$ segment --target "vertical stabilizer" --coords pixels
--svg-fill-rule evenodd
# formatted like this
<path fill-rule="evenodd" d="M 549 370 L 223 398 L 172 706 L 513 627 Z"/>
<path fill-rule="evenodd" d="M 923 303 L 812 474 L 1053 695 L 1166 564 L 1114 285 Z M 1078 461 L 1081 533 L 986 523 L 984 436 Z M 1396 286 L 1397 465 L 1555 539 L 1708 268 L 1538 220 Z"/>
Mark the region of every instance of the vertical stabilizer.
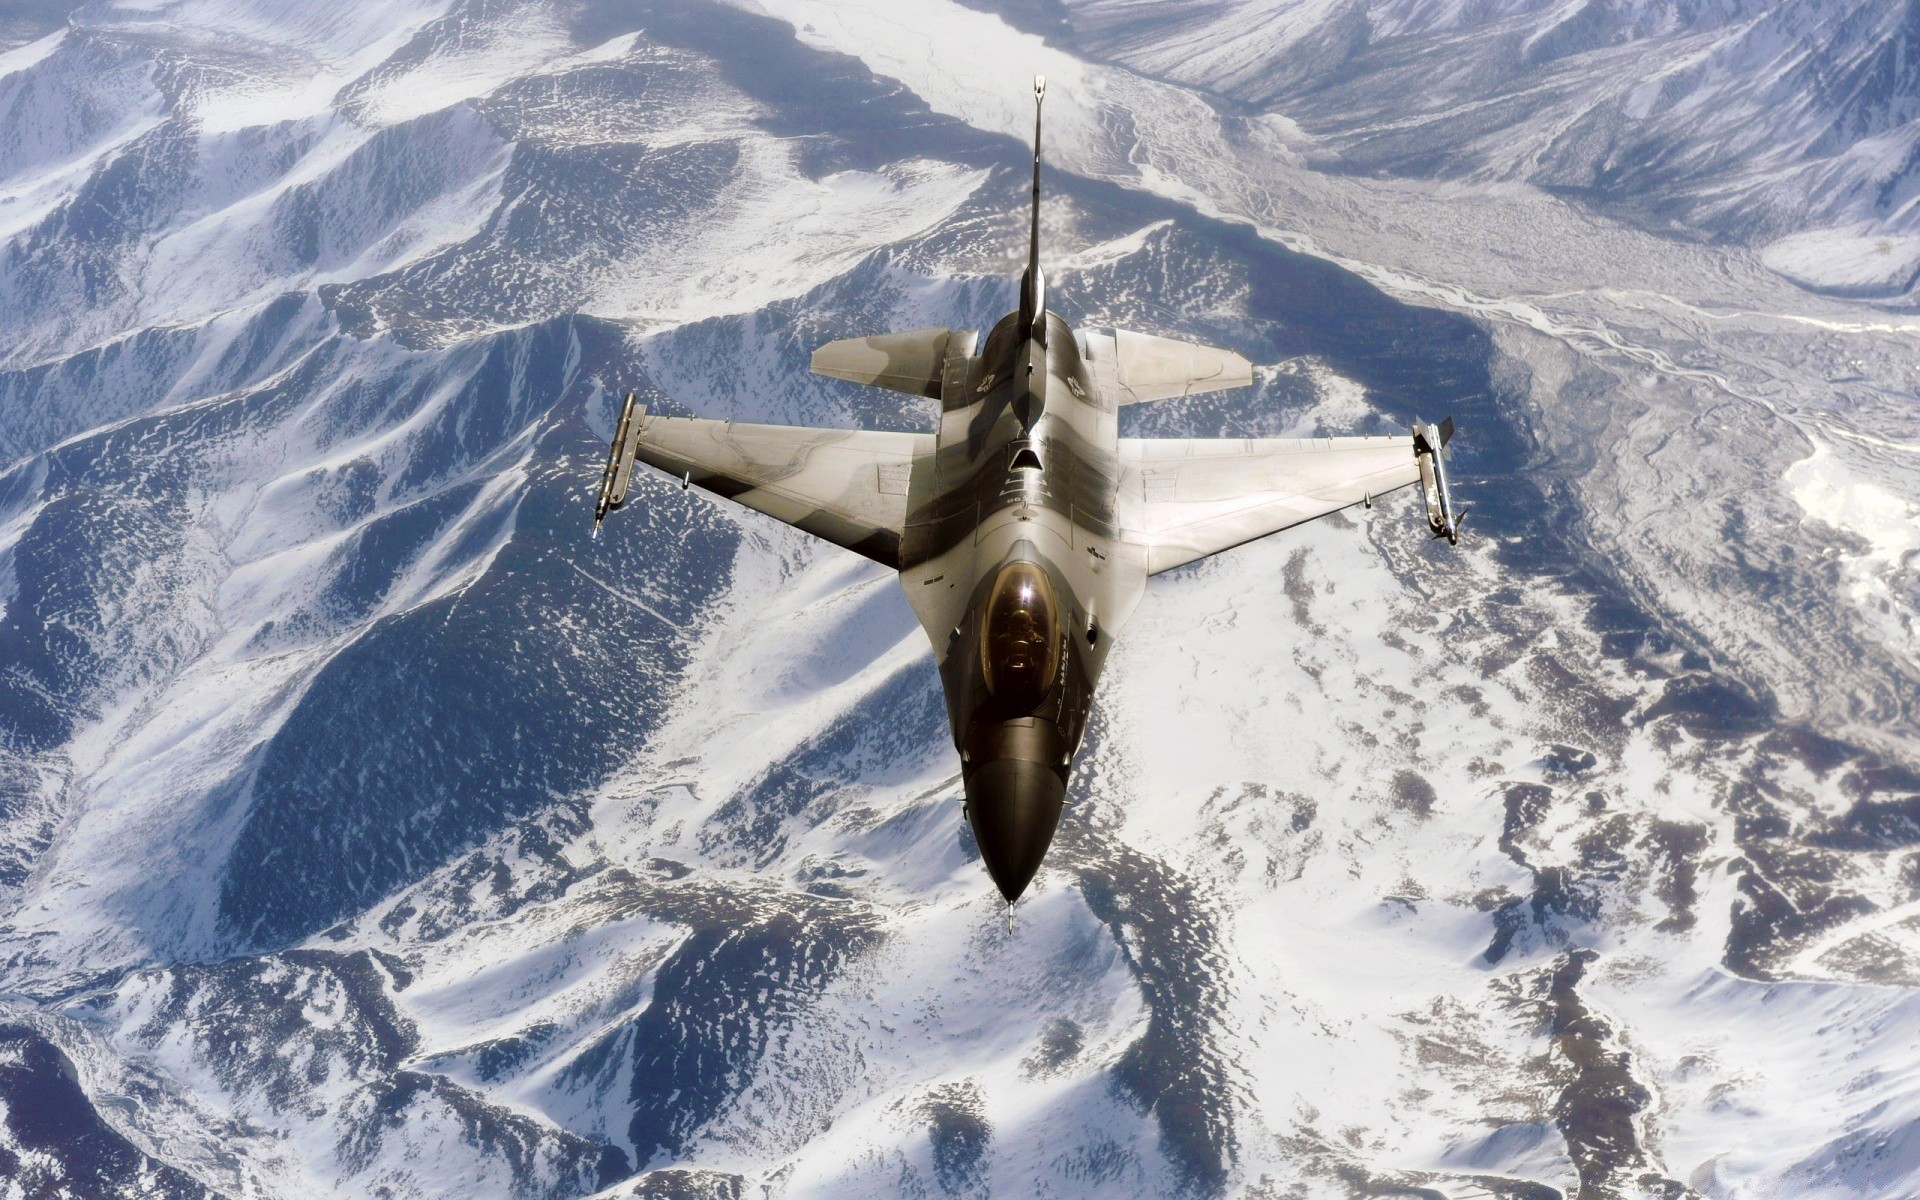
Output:
<path fill-rule="evenodd" d="M 1021 284 L 1020 313 L 1023 328 L 1044 344 L 1045 334 L 1045 294 L 1044 279 L 1039 261 L 1040 219 L 1041 112 L 1045 93 L 1045 76 L 1036 76 L 1034 81 L 1035 121 L 1029 254 Z"/>

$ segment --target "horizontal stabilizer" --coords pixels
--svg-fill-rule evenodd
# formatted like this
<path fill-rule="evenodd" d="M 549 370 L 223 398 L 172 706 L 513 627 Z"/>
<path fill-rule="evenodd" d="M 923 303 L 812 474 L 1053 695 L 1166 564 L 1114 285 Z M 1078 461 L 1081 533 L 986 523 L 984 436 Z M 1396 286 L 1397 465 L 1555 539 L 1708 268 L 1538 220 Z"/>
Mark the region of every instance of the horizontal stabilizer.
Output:
<path fill-rule="evenodd" d="M 1116 329 L 1110 333 L 1114 384 L 1118 390 L 1117 403 L 1124 405 L 1176 398 L 1197 393 L 1246 386 L 1253 382 L 1250 362 L 1239 354 L 1213 347 Z"/>
<path fill-rule="evenodd" d="M 930 398 L 940 398 L 942 373 L 952 331 L 945 327 L 838 340 L 820 346 L 811 357 L 812 373 Z"/>

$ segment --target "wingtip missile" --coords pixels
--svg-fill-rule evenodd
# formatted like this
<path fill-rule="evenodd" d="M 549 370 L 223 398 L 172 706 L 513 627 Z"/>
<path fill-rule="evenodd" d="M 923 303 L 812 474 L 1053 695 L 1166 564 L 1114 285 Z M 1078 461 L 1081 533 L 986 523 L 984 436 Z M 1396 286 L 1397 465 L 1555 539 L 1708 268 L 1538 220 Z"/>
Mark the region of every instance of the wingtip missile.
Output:
<path fill-rule="evenodd" d="M 1446 473 L 1444 451 L 1454 432 L 1453 420 L 1449 416 L 1438 425 L 1416 421 L 1413 430 L 1415 455 L 1418 461 L 1421 485 L 1426 503 L 1429 525 L 1435 538 L 1444 538 L 1452 545 L 1457 545 L 1460 523 L 1466 515 L 1464 510 L 1455 510 Z"/>
<path fill-rule="evenodd" d="M 646 411 L 645 406 L 638 406 L 636 393 L 629 391 L 625 397 L 604 470 L 594 516 L 593 537 L 597 539 L 601 524 L 609 512 L 618 509 L 624 504 L 629 488 Z"/>

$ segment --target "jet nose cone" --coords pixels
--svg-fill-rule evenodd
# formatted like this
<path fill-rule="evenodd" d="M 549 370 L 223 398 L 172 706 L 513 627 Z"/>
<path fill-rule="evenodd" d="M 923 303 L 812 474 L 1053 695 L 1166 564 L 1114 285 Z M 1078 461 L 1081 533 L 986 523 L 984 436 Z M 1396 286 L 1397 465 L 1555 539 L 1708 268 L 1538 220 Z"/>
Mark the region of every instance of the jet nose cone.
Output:
<path fill-rule="evenodd" d="M 1044 764 L 1020 759 L 1000 759 L 978 766 L 966 780 L 967 816 L 989 874 L 1009 904 L 1017 900 L 1035 875 L 1054 836 L 1063 805 L 1065 782 Z"/>

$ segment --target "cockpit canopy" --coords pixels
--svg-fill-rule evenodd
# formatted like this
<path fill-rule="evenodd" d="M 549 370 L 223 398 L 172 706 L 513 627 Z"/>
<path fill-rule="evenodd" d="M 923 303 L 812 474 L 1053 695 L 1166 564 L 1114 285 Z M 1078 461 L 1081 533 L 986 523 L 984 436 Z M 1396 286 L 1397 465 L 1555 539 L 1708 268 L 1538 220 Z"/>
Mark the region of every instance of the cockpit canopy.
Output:
<path fill-rule="evenodd" d="M 1015 561 L 1003 566 L 994 581 L 982 617 L 980 648 L 982 669 L 989 692 L 1006 707 L 1031 713 L 1051 690 L 1057 673 L 1062 634 L 1055 594 L 1046 573 L 1033 562 Z"/>

